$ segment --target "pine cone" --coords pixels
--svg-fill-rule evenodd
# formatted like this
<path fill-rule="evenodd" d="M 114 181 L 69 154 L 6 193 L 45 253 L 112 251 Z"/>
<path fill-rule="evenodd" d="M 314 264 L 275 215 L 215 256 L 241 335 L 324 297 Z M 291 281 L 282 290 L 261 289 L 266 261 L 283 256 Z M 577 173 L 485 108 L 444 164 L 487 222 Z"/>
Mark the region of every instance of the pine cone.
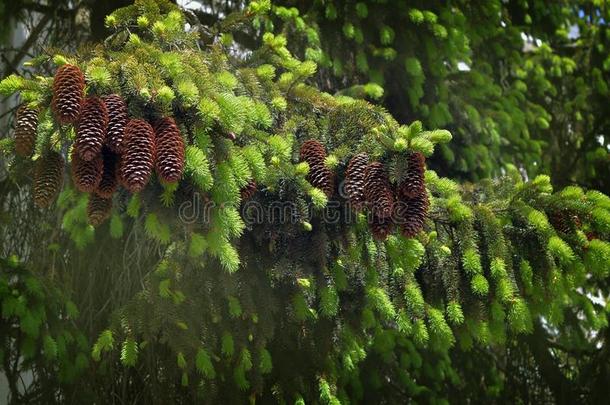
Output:
<path fill-rule="evenodd" d="M 181 178 L 183 173 L 185 156 L 184 141 L 176 124 L 173 118 L 169 117 L 165 117 L 157 122 L 155 129 L 155 165 L 158 176 L 164 181 L 169 183 L 177 181 Z"/>
<path fill-rule="evenodd" d="M 315 163 L 319 163 L 323 162 L 326 157 L 326 151 L 324 146 L 318 141 L 313 139 L 305 141 L 301 146 L 300 151 L 300 160 L 303 161 Z"/>
<path fill-rule="evenodd" d="M 318 140 L 307 140 L 302 145 L 300 151 L 300 160 L 308 163 L 309 167 L 309 172 L 307 176 L 307 179 L 311 185 L 322 190 L 330 198 L 334 192 L 334 173 L 325 165 L 326 153 L 324 146 Z"/>
<path fill-rule="evenodd" d="M 372 214 L 369 224 L 369 228 L 372 234 L 374 239 L 379 240 L 385 240 L 390 233 L 392 232 L 393 228 L 393 223 L 391 217 L 383 218 L 378 217 Z"/>
<path fill-rule="evenodd" d="M 79 116 L 83 99 L 85 84 L 85 79 L 81 70 L 77 66 L 67 64 L 60 67 L 56 72 L 53 83 L 53 88 L 52 107 L 59 122 L 63 124 L 72 123 L 76 122 Z"/>
<path fill-rule="evenodd" d="M 549 217 L 550 222 L 555 229 L 559 232 L 565 234 L 569 234 L 580 228 L 582 225 L 580 219 L 577 215 L 573 214 L 568 210 L 558 210 L 551 213 Z"/>
<path fill-rule="evenodd" d="M 395 220 L 400 224 L 401 232 L 407 239 L 416 236 L 423 228 L 428 214 L 429 204 L 427 193 L 425 192 L 417 196 L 411 198 L 401 199 L 397 205 L 395 212 Z"/>
<path fill-rule="evenodd" d="M 103 166 L 103 171 L 101 180 L 95 192 L 97 195 L 103 198 L 111 198 L 118 186 L 118 176 L 119 156 L 113 152 L 108 148 L 102 148 Z"/>
<path fill-rule="evenodd" d="M 82 159 L 89 161 L 97 157 L 100 153 L 106 137 L 106 129 L 108 125 L 108 115 L 106 107 L 102 100 L 97 97 L 90 97 L 85 100 L 82 108 L 82 112 L 79 120 L 75 143 L 75 149 Z"/>
<path fill-rule="evenodd" d="M 62 156 L 56 152 L 50 151 L 36 162 L 33 186 L 33 198 L 35 203 L 38 207 L 43 208 L 50 206 L 59 192 L 63 182 L 64 165 L 64 161 Z"/>
<path fill-rule="evenodd" d="M 386 218 L 392 215 L 394 200 L 393 194 L 386 171 L 382 163 L 378 162 L 371 162 L 366 168 L 364 182 L 364 192 L 366 200 L 374 215 L 380 218 Z"/>
<path fill-rule="evenodd" d="M 425 158 L 423 154 L 419 152 L 411 152 L 407 157 L 407 168 L 398 188 L 398 193 L 400 197 L 407 198 L 411 198 L 419 195 L 425 192 L 425 182 L 424 178 L 425 170 Z"/>
<path fill-rule="evenodd" d="M 109 118 L 108 122 L 106 138 L 106 143 L 110 150 L 116 153 L 122 153 L 123 149 L 124 135 L 124 130 L 128 120 L 128 112 L 127 105 L 121 96 L 116 94 L 112 94 L 103 97 L 103 101 L 106 106 Z"/>
<path fill-rule="evenodd" d="M 87 208 L 87 212 L 88 222 L 92 225 L 96 227 L 100 225 L 110 217 L 112 208 L 112 198 L 104 198 L 99 196 L 95 194 L 90 194 L 88 203 Z"/>
<path fill-rule="evenodd" d="M 582 227 L 582 222 L 580 218 L 577 214 L 574 214 L 572 217 L 573 222 L 575 229 L 576 230 L 580 230 Z"/>
<path fill-rule="evenodd" d="M 360 153 L 351 158 L 348 165 L 345 177 L 345 190 L 352 208 L 358 211 L 362 209 L 366 202 L 364 191 L 364 185 L 365 173 L 368 162 L 368 155 L 365 153 Z"/>
<path fill-rule="evenodd" d="M 30 108 L 24 104 L 18 110 L 16 115 L 15 134 L 15 151 L 18 156 L 25 157 L 29 157 L 33 154 L 36 142 L 38 122 L 38 111 Z"/>
<path fill-rule="evenodd" d="M 98 186 L 102 178 L 103 168 L 104 164 L 101 155 L 96 156 L 95 158 L 89 161 L 83 160 L 76 151 L 76 149 L 73 149 L 71 157 L 72 176 L 77 189 L 82 192 L 93 192 Z"/>
<path fill-rule="evenodd" d="M 240 192 L 241 196 L 241 201 L 244 202 L 252 198 L 256 192 L 257 190 L 257 184 L 254 180 L 250 180 L 241 190 Z"/>
<path fill-rule="evenodd" d="M 154 131 L 148 122 L 141 119 L 132 119 L 128 123 L 125 129 L 125 151 L 122 157 L 121 170 L 120 176 L 123 184 L 130 192 L 135 193 L 139 192 L 145 187 L 149 180 L 151 175 L 155 148 L 154 141 Z"/>

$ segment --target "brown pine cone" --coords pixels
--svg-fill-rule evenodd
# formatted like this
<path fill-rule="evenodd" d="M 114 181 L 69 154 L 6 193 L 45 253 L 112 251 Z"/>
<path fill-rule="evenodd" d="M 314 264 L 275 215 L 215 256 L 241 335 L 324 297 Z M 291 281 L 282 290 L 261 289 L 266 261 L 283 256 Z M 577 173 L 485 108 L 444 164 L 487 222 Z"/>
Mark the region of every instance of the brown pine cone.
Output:
<path fill-rule="evenodd" d="M 124 130 L 128 120 L 128 112 L 127 105 L 122 97 L 116 93 L 102 97 L 107 109 L 109 121 L 108 122 L 106 138 L 106 144 L 114 153 L 122 153 L 124 138 Z"/>
<path fill-rule="evenodd" d="M 425 192 L 425 181 L 424 177 L 425 171 L 425 158 L 423 154 L 419 152 L 411 152 L 407 157 L 407 169 L 398 187 L 398 193 L 400 197 L 411 198 L 419 195 Z"/>
<path fill-rule="evenodd" d="M 87 208 L 87 212 L 88 222 L 95 227 L 100 225 L 110 217 L 112 208 L 112 198 L 104 198 L 99 196 L 95 194 L 90 194 L 88 203 Z"/>
<path fill-rule="evenodd" d="M 326 151 L 324 146 L 318 141 L 313 139 L 305 141 L 301 146 L 300 151 L 300 160 L 306 162 L 321 163 L 325 160 L 326 156 Z"/>
<path fill-rule="evenodd" d="M 393 228 L 393 223 L 391 217 L 384 218 L 380 218 L 374 215 L 372 215 L 369 221 L 369 228 L 372 234 L 374 239 L 382 241 L 386 239 L 388 235 L 392 232 Z"/>
<path fill-rule="evenodd" d="M 549 220 L 551 224 L 555 230 L 561 233 L 565 234 L 569 234 L 574 232 L 582 226 L 580 219 L 577 215 L 572 213 L 568 210 L 557 210 L 552 212 L 549 216 Z"/>
<path fill-rule="evenodd" d="M 84 103 L 82 108 L 82 112 L 79 120 L 75 143 L 75 149 L 82 159 L 89 161 L 99 156 L 106 137 L 106 129 L 108 125 L 108 113 L 105 104 L 100 98 L 92 96 L 87 98 Z"/>
<path fill-rule="evenodd" d="M 103 170 L 101 180 L 95 192 L 97 195 L 103 198 L 111 198 L 118 186 L 118 178 L 119 156 L 113 152 L 108 148 L 102 148 Z"/>
<path fill-rule="evenodd" d="M 57 71 L 54 78 L 53 85 L 52 108 L 59 122 L 63 124 L 71 123 L 75 123 L 79 117 L 80 112 L 84 97 L 85 79 L 81 70 L 77 66 L 67 64 L 60 67 Z"/>
<path fill-rule="evenodd" d="M 76 151 L 77 150 L 73 148 L 71 156 L 72 175 L 74 183 L 77 189 L 82 192 L 91 192 L 95 190 L 101 182 L 104 164 L 101 155 L 96 156 L 95 158 L 89 161 L 83 160 Z"/>
<path fill-rule="evenodd" d="M 366 168 L 364 182 L 364 192 L 367 203 L 375 216 L 382 218 L 391 217 L 394 204 L 394 197 L 384 165 L 379 162 L 371 162 Z"/>
<path fill-rule="evenodd" d="M 313 186 L 320 189 L 330 198 L 334 192 L 334 173 L 325 165 L 326 153 L 324 146 L 318 140 L 307 140 L 302 145 L 300 151 L 300 160 L 308 163 L 309 167 L 309 172 L 307 176 L 308 182 Z"/>
<path fill-rule="evenodd" d="M 125 137 L 124 141 L 125 147 L 121 162 L 120 177 L 121 181 L 128 190 L 133 193 L 137 193 L 143 189 L 149 181 L 152 171 L 155 147 L 154 140 L 154 131 L 148 122 L 141 119 L 132 119 L 128 123 L 125 129 Z"/>
<path fill-rule="evenodd" d="M 185 158 L 184 141 L 176 124 L 173 118 L 169 117 L 165 117 L 157 122 L 155 128 L 155 164 L 157 173 L 160 179 L 169 183 L 177 181 L 182 177 L 184 168 Z"/>
<path fill-rule="evenodd" d="M 423 228 L 427 217 L 429 206 L 429 200 L 426 192 L 414 197 L 399 200 L 394 214 L 396 222 L 400 224 L 402 234 L 407 238 L 411 238 L 417 235 Z"/>
<path fill-rule="evenodd" d="M 29 157 L 33 154 L 36 142 L 38 122 L 38 111 L 34 109 L 30 108 L 26 105 L 22 105 L 18 110 L 16 115 L 15 132 L 15 151 L 18 156 L 23 157 Z"/>
<path fill-rule="evenodd" d="M 365 207 L 366 200 L 364 190 L 364 185 L 365 173 L 369 158 L 366 153 L 360 153 L 351 158 L 346 171 L 345 180 L 345 190 L 352 208 L 358 211 Z"/>
<path fill-rule="evenodd" d="M 41 208 L 45 208 L 51 205 L 59 192 L 63 183 L 64 165 L 64 159 L 60 154 L 53 151 L 49 151 L 36 162 L 33 185 L 33 199 L 36 205 Z"/>
<path fill-rule="evenodd" d="M 240 190 L 241 198 L 241 202 L 245 202 L 253 197 L 257 190 L 257 183 L 253 180 L 249 180 L 247 184 Z"/>

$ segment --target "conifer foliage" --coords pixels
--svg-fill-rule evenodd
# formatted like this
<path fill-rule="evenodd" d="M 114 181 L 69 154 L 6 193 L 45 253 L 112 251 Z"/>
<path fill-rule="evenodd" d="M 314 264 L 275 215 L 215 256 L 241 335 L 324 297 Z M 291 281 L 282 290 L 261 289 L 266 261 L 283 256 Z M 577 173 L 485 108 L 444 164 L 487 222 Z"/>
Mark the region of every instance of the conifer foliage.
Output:
<path fill-rule="evenodd" d="M 548 177 L 541 175 L 526 183 L 515 167 L 507 167 L 504 177 L 462 187 L 426 168 L 425 160 L 452 138 L 447 130 L 425 130 L 420 121 L 402 125 L 382 108 L 344 94 L 331 95 L 318 90 L 312 81 L 318 65 L 289 52 L 287 32 L 316 38 L 316 29 L 307 25 L 296 9 L 271 6 L 268 1 L 254 1 L 213 27 L 201 27 L 169 1 L 137 0 L 134 5 L 116 11 L 105 20 L 112 34 L 104 43 L 77 56 L 60 55 L 52 91 L 44 80 L 5 78 L 0 88 L 37 96 L 41 110 L 39 127 L 53 128 L 36 159 L 33 195 L 38 206 L 49 206 L 60 189 L 66 151 L 75 150 L 70 163 L 77 190 L 66 184 L 56 207 L 63 219 L 58 232 L 74 241 L 74 253 L 49 260 L 76 260 L 66 271 L 67 281 L 82 275 L 82 258 L 104 246 L 118 253 L 114 264 L 91 262 L 86 274 L 112 286 L 82 300 L 89 314 L 104 313 L 106 318 L 83 324 L 86 331 L 96 328 L 91 344 L 62 339 L 62 346 L 84 345 L 91 354 L 91 364 L 73 372 L 73 381 L 57 385 L 59 390 L 77 387 L 101 403 L 120 396 L 127 403 L 142 399 L 172 403 L 214 402 L 313 403 L 422 402 L 442 401 L 438 386 L 459 386 L 460 376 L 450 358 L 452 350 L 468 351 L 505 343 L 508 335 L 530 333 L 542 317 L 552 328 L 561 324 L 567 304 L 582 310 L 592 324 L 605 318 L 605 308 L 595 307 L 588 298 L 592 282 L 609 276 L 610 199 L 602 193 L 571 187 L 555 193 Z M 242 53 L 234 40 L 244 28 L 260 33 L 260 49 Z M 581 222 L 568 230 L 548 218 L 559 208 L 568 206 Z M 88 73 L 87 100 L 80 109 L 84 81 L 76 63 Z M 337 195 L 335 185 L 344 181 L 348 202 Z M 55 124 L 75 123 L 76 138 L 71 128 Z M 98 309 L 93 297 L 104 296 Z"/>

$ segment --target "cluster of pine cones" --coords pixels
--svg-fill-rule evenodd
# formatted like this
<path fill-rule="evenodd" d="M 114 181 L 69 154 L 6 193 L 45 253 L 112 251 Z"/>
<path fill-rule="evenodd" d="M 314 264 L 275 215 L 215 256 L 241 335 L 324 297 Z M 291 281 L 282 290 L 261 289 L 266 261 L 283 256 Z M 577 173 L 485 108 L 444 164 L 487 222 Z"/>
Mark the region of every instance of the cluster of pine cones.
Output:
<path fill-rule="evenodd" d="M 172 117 L 164 117 L 151 124 L 144 119 L 129 118 L 127 105 L 121 96 L 114 94 L 101 97 L 93 96 L 85 97 L 85 77 L 79 68 L 68 64 L 59 68 L 54 78 L 52 108 L 56 118 L 61 124 L 75 124 L 76 136 L 71 156 L 73 181 L 77 189 L 90 194 L 88 213 L 90 223 L 97 226 L 109 217 L 112 206 L 112 196 L 120 184 L 133 194 L 140 191 L 148 184 L 154 166 L 158 176 L 163 182 L 175 182 L 181 178 L 184 169 L 185 147 L 181 132 Z M 35 203 L 41 207 L 48 207 L 55 198 L 62 184 L 64 161 L 60 154 L 51 151 L 45 153 L 37 162 L 33 191 Z M 17 112 L 15 132 L 15 152 L 23 157 L 31 156 L 35 148 L 38 112 L 27 107 L 21 107 Z"/>
<path fill-rule="evenodd" d="M 380 162 L 370 162 L 367 153 L 360 153 L 352 157 L 348 165 L 345 176 L 345 190 L 351 207 L 357 211 L 368 209 L 370 213 L 369 226 L 374 237 L 379 240 L 385 239 L 392 231 L 394 227 L 398 226 L 404 236 L 410 238 L 415 236 L 424 226 L 429 207 L 429 202 L 426 190 L 424 177 L 425 169 L 425 157 L 420 152 L 411 152 L 407 157 L 406 169 L 397 185 L 391 184 L 385 166 Z M 333 172 L 325 165 L 326 151 L 323 145 L 317 140 L 308 140 L 302 144 L 300 152 L 300 160 L 308 163 L 310 168 L 307 179 L 313 186 L 323 190 L 328 197 L 333 196 L 335 180 Z"/>

